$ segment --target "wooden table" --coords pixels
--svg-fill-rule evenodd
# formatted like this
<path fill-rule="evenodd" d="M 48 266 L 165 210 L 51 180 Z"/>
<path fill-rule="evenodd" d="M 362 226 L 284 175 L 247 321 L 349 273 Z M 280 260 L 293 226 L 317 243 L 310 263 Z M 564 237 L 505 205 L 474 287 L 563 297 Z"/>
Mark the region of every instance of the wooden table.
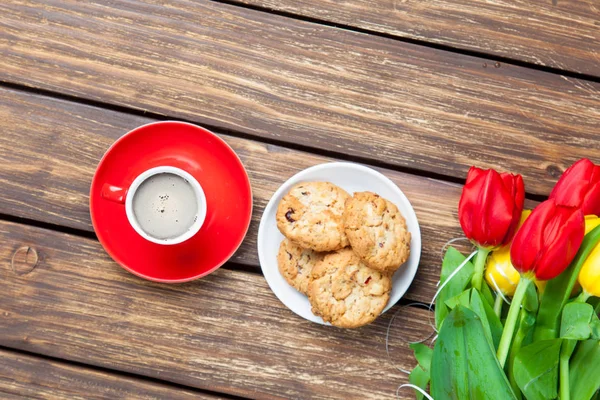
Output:
<path fill-rule="evenodd" d="M 43 0 L 7 0 L 0 5 L 0 398 L 217 399 L 259 398 L 338 399 L 391 399 L 407 377 L 395 367 L 410 369 L 415 363 L 401 335 L 429 335 L 428 312 L 408 304 L 431 301 L 439 274 L 441 248 L 447 240 L 461 236 L 455 210 L 467 170 L 472 164 L 523 173 L 530 204 L 545 197 L 562 171 L 581 156 L 600 162 L 600 4 L 595 0 L 169 0 Z M 331 329 L 300 319 L 276 299 L 259 271 L 256 247 L 257 224 L 266 202 L 283 181 L 303 168 L 335 159 L 357 161 L 381 170 L 401 187 L 416 209 L 423 235 L 423 254 L 417 277 L 403 300 L 373 324 L 358 330 Z M 252 225 L 244 244 L 228 264 L 203 280 L 179 285 L 156 284 L 138 279 L 114 264 L 94 236 L 88 209 L 88 190 L 98 160 L 115 140 L 139 124 L 176 118 L 200 124 L 219 134 L 239 154 L 250 175 L 255 197 Z M 397 311 L 403 322 L 390 331 L 393 362 L 385 355 L 386 328 Z M 399 395 L 410 399 L 410 390 Z"/>

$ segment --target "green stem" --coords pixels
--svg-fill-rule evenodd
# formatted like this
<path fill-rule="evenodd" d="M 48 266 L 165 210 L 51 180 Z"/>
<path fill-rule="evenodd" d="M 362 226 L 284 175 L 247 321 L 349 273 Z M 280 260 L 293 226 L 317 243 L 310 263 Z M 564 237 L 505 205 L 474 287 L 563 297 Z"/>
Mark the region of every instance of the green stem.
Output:
<path fill-rule="evenodd" d="M 569 375 L 569 357 L 564 357 L 561 353 L 560 360 L 560 400 L 570 400 Z"/>
<path fill-rule="evenodd" d="M 571 340 L 565 339 L 562 344 L 559 361 L 559 377 L 560 383 L 559 387 L 560 393 L 560 400 L 570 400 L 570 391 L 569 368 L 569 364 L 570 358 L 577 343 L 577 340 Z"/>
<path fill-rule="evenodd" d="M 515 378 L 513 369 L 514 363 L 514 359 L 521 347 L 523 339 L 522 335 L 519 335 L 519 331 L 517 331 L 510 350 L 509 356 L 508 373 L 509 377 L 509 381 L 514 391 L 518 398 L 522 398 L 520 395 L 521 393 Z M 521 310 L 521 312 L 525 312 L 525 310 Z"/>
<path fill-rule="evenodd" d="M 474 266 L 474 272 L 471 283 L 472 287 L 477 289 L 477 290 L 481 291 L 481 288 L 483 279 L 483 275 L 488 254 L 491 250 L 483 248 L 479 248 L 477 253 L 475 257 Z"/>
<path fill-rule="evenodd" d="M 584 289 L 580 294 L 574 301 L 574 302 L 578 302 L 583 303 L 587 302 L 587 301 L 591 296 L 592 295 L 588 294 Z"/>
<path fill-rule="evenodd" d="M 531 282 L 531 280 L 524 276 L 521 277 L 511 304 L 509 310 L 498 348 L 497 355 L 500 365 L 503 368 L 506 362 L 506 359 L 509 351 L 521 305 L 528 286 Z"/>
<path fill-rule="evenodd" d="M 508 360 L 507 372 L 508 372 L 509 381 L 518 400 L 522 400 L 522 395 L 514 374 L 514 362 L 518 353 L 522 347 L 528 345 L 531 341 L 531 336 L 535 322 L 535 315 L 523 307 L 522 307 L 520 311 L 519 321 L 517 331 L 514 336 L 510 350 Z"/>
<path fill-rule="evenodd" d="M 496 315 L 500 318 L 501 316 L 503 304 L 504 302 L 502 298 L 499 294 L 497 294 L 495 300 L 494 307 L 494 311 Z"/>
<path fill-rule="evenodd" d="M 519 388 L 514 375 L 514 360 L 517 354 L 522 346 L 523 341 L 525 337 L 525 328 L 524 330 L 520 325 L 514 338 L 510 350 L 508 360 L 509 360 L 508 369 L 508 373 L 509 381 L 518 400 L 522 399 L 520 388 Z M 522 314 L 527 312 L 523 307 L 520 312 Z M 524 319 L 522 316 L 520 319 L 522 324 Z"/>

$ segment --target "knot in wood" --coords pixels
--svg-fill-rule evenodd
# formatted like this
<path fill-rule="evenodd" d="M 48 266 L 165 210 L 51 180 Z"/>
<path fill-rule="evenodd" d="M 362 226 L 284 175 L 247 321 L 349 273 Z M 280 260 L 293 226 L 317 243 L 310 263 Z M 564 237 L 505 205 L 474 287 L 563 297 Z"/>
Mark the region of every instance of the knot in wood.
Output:
<path fill-rule="evenodd" d="M 36 267 L 38 263 L 39 259 L 37 250 L 35 248 L 28 246 L 22 246 L 15 251 L 12 258 L 11 262 L 11 266 L 14 273 L 20 276 L 28 274 L 32 272 Z"/>
<path fill-rule="evenodd" d="M 553 178 L 557 178 L 561 176 L 563 172 L 563 171 L 559 166 L 555 165 L 548 165 L 546 168 L 547 173 Z"/>

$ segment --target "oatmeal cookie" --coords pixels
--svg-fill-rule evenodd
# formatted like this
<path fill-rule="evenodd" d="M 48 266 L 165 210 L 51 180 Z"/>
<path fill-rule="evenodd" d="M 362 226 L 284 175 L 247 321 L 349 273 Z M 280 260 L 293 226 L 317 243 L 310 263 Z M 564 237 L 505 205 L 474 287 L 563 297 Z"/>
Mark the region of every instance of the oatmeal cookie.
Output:
<path fill-rule="evenodd" d="M 367 267 L 353 251 L 348 248 L 326 255 L 323 260 L 314 267 L 311 274 L 312 278 L 308 287 L 308 294 L 314 315 L 320 316 L 326 321 L 335 326 L 347 328 L 356 328 L 367 324 L 375 320 L 384 309 L 389 299 L 392 285 L 390 276 Z"/>
<path fill-rule="evenodd" d="M 409 258 L 411 234 L 407 231 L 406 221 L 398 209 L 394 204 L 374 193 L 368 192 L 359 192 L 345 202 L 344 220 L 345 232 L 353 250 L 369 267 L 383 272 L 392 273 L 398 269 Z"/>
<path fill-rule="evenodd" d="M 281 243 L 277 259 L 280 273 L 288 283 L 302 293 L 307 295 L 308 286 L 311 272 L 316 263 L 320 262 L 323 258 L 323 253 L 318 253 L 309 249 L 304 249 L 295 244 L 287 239 L 284 239 Z"/>
<path fill-rule="evenodd" d="M 349 244 L 345 234 L 342 219 L 345 201 L 350 197 L 344 190 L 329 182 L 306 182 L 295 185 L 282 199 L 279 204 L 276 216 L 278 229 L 289 239 L 303 248 L 308 248 L 320 252 L 337 250 L 345 247 Z"/>

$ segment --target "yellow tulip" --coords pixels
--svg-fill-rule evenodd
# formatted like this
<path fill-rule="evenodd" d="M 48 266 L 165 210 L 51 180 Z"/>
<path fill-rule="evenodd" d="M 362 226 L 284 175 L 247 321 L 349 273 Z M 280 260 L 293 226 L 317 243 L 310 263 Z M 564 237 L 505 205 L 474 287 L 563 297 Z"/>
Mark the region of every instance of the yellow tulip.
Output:
<path fill-rule="evenodd" d="M 587 234 L 600 225 L 600 219 L 598 216 L 592 215 L 589 215 L 585 216 L 585 234 Z"/>
<path fill-rule="evenodd" d="M 510 257 L 510 246 L 508 245 L 492 252 L 488 258 L 485 273 L 485 279 L 493 290 L 498 290 L 506 296 L 513 296 L 520 278 L 520 274 L 512 265 Z"/>
<path fill-rule="evenodd" d="M 500 290 L 503 295 L 508 296 L 513 296 L 520 278 L 520 274 L 512 265 L 510 257 L 510 249 L 511 243 L 508 244 L 490 253 L 486 265 L 485 279 L 493 290 Z M 523 210 L 518 228 L 522 226 L 527 217 L 531 214 L 531 210 Z"/>
<path fill-rule="evenodd" d="M 593 296 L 600 297 L 600 244 L 598 244 L 592 251 L 584 263 L 579 273 L 578 280 L 585 293 L 585 297 Z M 600 218 L 596 216 L 588 215 L 585 220 L 586 226 L 586 234 L 595 228 L 600 225 Z"/>

